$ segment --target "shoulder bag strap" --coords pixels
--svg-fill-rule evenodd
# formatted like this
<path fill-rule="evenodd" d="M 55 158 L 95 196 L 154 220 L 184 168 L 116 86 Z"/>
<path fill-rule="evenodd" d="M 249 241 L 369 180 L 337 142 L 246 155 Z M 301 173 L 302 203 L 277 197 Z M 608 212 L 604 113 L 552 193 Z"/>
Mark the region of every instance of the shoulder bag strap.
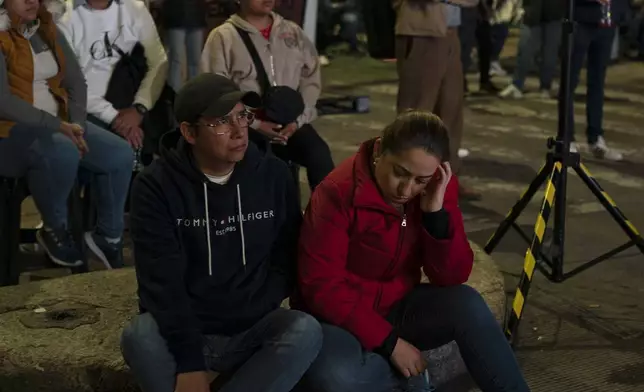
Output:
<path fill-rule="evenodd" d="M 242 29 L 237 26 L 234 26 L 240 36 L 246 47 L 251 57 L 255 67 L 257 73 L 257 77 L 261 90 L 264 95 L 271 85 L 267 74 L 255 45 L 254 45 L 248 32 Z"/>

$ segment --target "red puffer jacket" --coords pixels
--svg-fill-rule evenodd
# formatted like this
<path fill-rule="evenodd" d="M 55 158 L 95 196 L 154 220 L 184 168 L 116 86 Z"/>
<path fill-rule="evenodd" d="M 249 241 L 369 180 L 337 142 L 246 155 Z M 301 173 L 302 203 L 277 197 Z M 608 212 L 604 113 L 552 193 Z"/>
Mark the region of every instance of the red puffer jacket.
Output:
<path fill-rule="evenodd" d="M 363 143 L 356 155 L 341 164 L 316 188 L 305 214 L 299 244 L 298 274 L 299 292 L 293 302 L 295 307 L 308 312 L 332 324 L 342 327 L 355 335 L 368 351 L 381 345 L 393 328 L 385 318 L 392 307 L 420 282 L 422 268 L 433 284 L 442 286 L 463 284 L 469 277 L 473 263 L 473 253 L 465 235 L 461 213 L 458 207 L 458 181 L 454 176 L 445 195 L 444 208 L 449 214 L 449 239 L 440 240 L 433 238 L 422 225 L 422 213 L 418 197 L 407 204 L 403 215 L 383 200 L 371 175 L 369 165 L 373 141 Z"/>

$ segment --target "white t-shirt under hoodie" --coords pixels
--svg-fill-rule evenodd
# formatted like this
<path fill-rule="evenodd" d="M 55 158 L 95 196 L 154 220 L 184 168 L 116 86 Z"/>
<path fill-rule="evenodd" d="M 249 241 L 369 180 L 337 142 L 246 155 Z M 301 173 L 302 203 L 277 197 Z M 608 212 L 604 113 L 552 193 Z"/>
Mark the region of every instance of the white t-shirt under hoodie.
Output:
<path fill-rule="evenodd" d="M 67 11 L 59 23 L 59 27 L 65 35 L 77 57 L 88 84 L 88 98 L 87 111 L 109 125 L 119 112 L 104 98 L 112 72 L 121 57 L 113 48 L 114 44 L 125 53 L 130 53 L 137 42 L 141 43 L 144 48 L 149 69 L 135 98 L 135 102 L 151 109 L 158 99 L 166 81 L 168 64 L 167 56 L 158 34 L 154 21 L 144 2 L 137 0 L 113 0 L 107 9 L 101 10 L 90 8 L 84 0 L 67 0 Z"/>

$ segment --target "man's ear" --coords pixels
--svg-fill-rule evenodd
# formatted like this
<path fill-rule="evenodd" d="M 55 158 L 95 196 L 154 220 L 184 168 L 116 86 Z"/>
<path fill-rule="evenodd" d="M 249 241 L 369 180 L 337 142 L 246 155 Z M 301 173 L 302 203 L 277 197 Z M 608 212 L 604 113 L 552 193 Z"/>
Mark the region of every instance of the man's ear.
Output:
<path fill-rule="evenodd" d="M 196 143 L 196 139 L 198 135 L 198 127 L 193 125 L 186 122 L 182 122 L 179 126 L 180 130 L 181 133 L 184 138 L 189 144 L 193 145 Z"/>

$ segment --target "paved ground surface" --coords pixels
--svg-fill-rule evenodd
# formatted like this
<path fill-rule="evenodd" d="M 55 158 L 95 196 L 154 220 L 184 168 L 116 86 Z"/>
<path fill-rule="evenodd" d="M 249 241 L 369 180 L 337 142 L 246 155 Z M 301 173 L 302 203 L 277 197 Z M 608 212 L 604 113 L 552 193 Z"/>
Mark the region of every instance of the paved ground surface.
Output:
<path fill-rule="evenodd" d="M 536 276 L 520 331 L 520 340 L 517 352 L 533 390 L 539 392 L 562 391 L 618 391 L 629 392 L 644 391 L 644 287 L 644 256 L 632 249 L 562 284 L 550 283 L 540 275 Z M 468 99 L 464 145 L 472 152 L 466 160 L 462 180 L 483 195 L 481 202 L 463 202 L 467 230 L 474 241 L 483 245 L 532 178 L 544 159 L 546 138 L 556 132 L 557 107 L 555 101 L 538 99 L 536 95 L 521 101 L 505 101 L 475 94 Z M 644 229 L 644 124 L 644 64 L 625 63 L 612 66 L 608 75 L 605 119 L 606 135 L 610 143 L 628 154 L 628 161 L 619 164 L 602 162 L 589 157 L 584 161 L 595 177 L 637 227 Z M 396 89 L 394 65 L 368 59 L 339 58 L 324 70 L 324 81 L 328 92 L 370 95 L 372 111 L 368 114 L 323 116 L 315 125 L 330 145 L 337 163 L 353 153 L 360 142 L 377 134 L 393 118 Z M 569 269 L 625 242 L 627 238 L 576 177 L 572 176 L 569 182 L 565 265 Z M 494 255 L 505 275 L 508 292 L 513 293 L 520 271 L 526 247 L 517 235 L 508 233 Z M 518 221 L 520 225 L 529 231 L 536 218 L 540 193 Z M 582 131 L 585 121 L 583 100 L 585 88 L 577 90 L 576 118 Z M 506 65 L 511 69 L 514 41 L 513 37 L 506 47 Z M 24 223 L 33 223 L 35 216 L 32 209 L 28 207 Z M 508 78 L 496 78 L 496 82 L 502 87 L 508 82 Z M 533 77 L 528 84 L 528 88 L 537 88 L 536 81 Z M 40 275 L 51 276 L 56 273 L 32 274 L 32 280 Z M 476 80 L 475 75 L 469 75 L 471 83 Z M 303 190 L 306 176 L 302 172 Z"/>

